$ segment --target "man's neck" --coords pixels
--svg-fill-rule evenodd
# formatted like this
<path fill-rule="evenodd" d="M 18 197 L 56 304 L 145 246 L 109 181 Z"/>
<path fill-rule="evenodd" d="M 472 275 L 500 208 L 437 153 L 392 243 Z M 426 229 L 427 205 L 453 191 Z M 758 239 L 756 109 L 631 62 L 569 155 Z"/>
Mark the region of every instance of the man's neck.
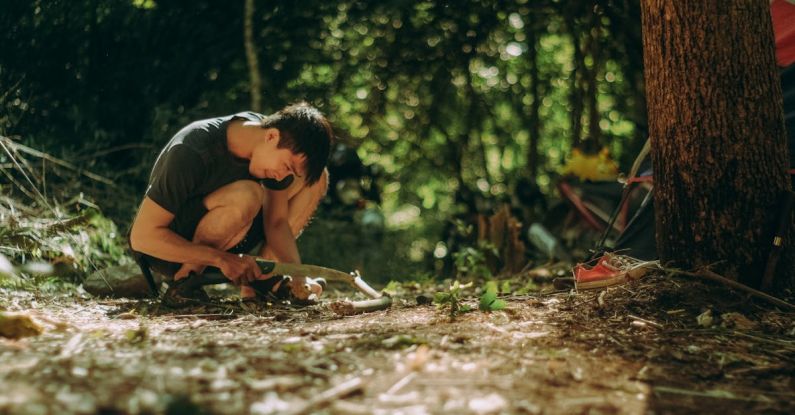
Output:
<path fill-rule="evenodd" d="M 227 129 L 227 149 L 237 158 L 250 160 L 254 149 L 256 145 L 261 132 L 263 131 L 258 122 L 237 120 L 230 123 Z"/>

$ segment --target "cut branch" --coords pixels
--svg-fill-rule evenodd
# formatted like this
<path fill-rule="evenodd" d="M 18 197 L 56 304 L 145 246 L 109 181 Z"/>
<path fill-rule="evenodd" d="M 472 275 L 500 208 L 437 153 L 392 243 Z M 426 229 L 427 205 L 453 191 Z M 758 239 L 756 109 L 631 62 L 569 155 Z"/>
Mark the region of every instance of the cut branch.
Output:
<path fill-rule="evenodd" d="M 392 303 L 392 298 L 385 295 L 383 297 L 376 299 L 360 301 L 341 301 L 330 304 L 330 307 L 336 314 L 344 316 L 376 311 L 388 309 Z"/>
<path fill-rule="evenodd" d="M 745 285 L 722 276 L 709 270 L 702 270 L 696 273 L 679 270 L 664 269 L 675 274 L 699 278 L 721 283 L 730 287 L 747 293 L 754 297 L 764 300 L 770 303 L 788 310 L 795 310 L 795 305 L 789 303 L 776 297 L 771 296 L 763 292 L 754 289 Z"/>

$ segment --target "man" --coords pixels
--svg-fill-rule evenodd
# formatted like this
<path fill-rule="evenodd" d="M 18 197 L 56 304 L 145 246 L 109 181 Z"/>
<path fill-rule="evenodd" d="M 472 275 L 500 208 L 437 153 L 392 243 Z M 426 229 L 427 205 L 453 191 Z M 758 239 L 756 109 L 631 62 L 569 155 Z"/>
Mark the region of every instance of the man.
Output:
<path fill-rule="evenodd" d="M 146 192 L 131 229 L 130 245 L 141 266 L 153 269 L 172 281 L 166 299 L 179 304 L 206 299 L 206 292 L 180 292 L 178 282 L 192 273 L 199 273 L 209 266 L 216 267 L 233 283 L 241 286 L 241 297 L 250 298 L 256 295 L 251 286 L 286 291 L 281 279 L 261 274 L 253 256 L 246 255 L 262 243 L 258 256 L 285 262 L 300 263 L 300 258 L 295 239 L 306 225 L 326 191 L 329 176 L 325 170 L 333 134 L 329 121 L 315 108 L 302 101 L 269 116 L 248 112 L 194 122 L 177 133 L 162 150 L 154 165 Z M 319 296 L 323 289 L 303 276 L 293 276 L 287 283 L 294 298 L 307 299 L 312 292 Z"/>

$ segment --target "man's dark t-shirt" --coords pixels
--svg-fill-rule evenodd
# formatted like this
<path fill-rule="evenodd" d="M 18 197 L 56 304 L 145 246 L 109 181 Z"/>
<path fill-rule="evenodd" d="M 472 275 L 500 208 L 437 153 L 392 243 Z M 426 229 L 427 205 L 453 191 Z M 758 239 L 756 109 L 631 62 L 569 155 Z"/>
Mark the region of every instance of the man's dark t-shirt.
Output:
<path fill-rule="evenodd" d="M 227 128 L 230 122 L 237 119 L 260 122 L 263 117 L 255 112 L 245 112 L 232 115 L 197 121 L 180 130 L 166 145 L 158 157 L 153 168 L 145 195 L 175 216 L 169 228 L 187 240 L 191 240 L 201 218 L 208 212 L 203 203 L 204 197 L 223 186 L 239 180 L 259 180 L 249 174 L 249 160 L 235 158 L 227 148 Z M 227 251 L 235 253 L 248 253 L 265 239 L 262 214 L 256 216 L 248 232 L 238 244 Z M 181 265 L 150 256 L 138 254 L 144 259 L 137 259 L 142 267 L 150 267 L 167 276 L 172 276 Z"/>
<path fill-rule="evenodd" d="M 249 174 L 249 160 L 235 158 L 227 148 L 227 128 L 230 122 L 236 119 L 261 122 L 262 116 L 252 112 L 244 112 L 233 115 L 197 121 L 183 128 L 170 140 L 158 156 L 151 173 L 146 196 L 171 213 L 177 215 L 186 202 L 195 198 L 201 198 L 227 184 L 240 180 L 258 180 Z"/>

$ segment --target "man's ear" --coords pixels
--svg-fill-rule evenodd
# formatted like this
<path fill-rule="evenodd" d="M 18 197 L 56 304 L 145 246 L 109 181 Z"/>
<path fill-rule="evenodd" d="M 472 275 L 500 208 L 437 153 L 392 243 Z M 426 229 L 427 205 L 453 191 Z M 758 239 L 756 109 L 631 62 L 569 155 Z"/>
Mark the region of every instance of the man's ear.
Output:
<path fill-rule="evenodd" d="M 278 129 L 276 128 L 269 128 L 265 129 L 265 138 L 267 142 L 270 142 L 274 140 L 278 145 L 278 142 L 280 138 L 280 133 Z"/>

